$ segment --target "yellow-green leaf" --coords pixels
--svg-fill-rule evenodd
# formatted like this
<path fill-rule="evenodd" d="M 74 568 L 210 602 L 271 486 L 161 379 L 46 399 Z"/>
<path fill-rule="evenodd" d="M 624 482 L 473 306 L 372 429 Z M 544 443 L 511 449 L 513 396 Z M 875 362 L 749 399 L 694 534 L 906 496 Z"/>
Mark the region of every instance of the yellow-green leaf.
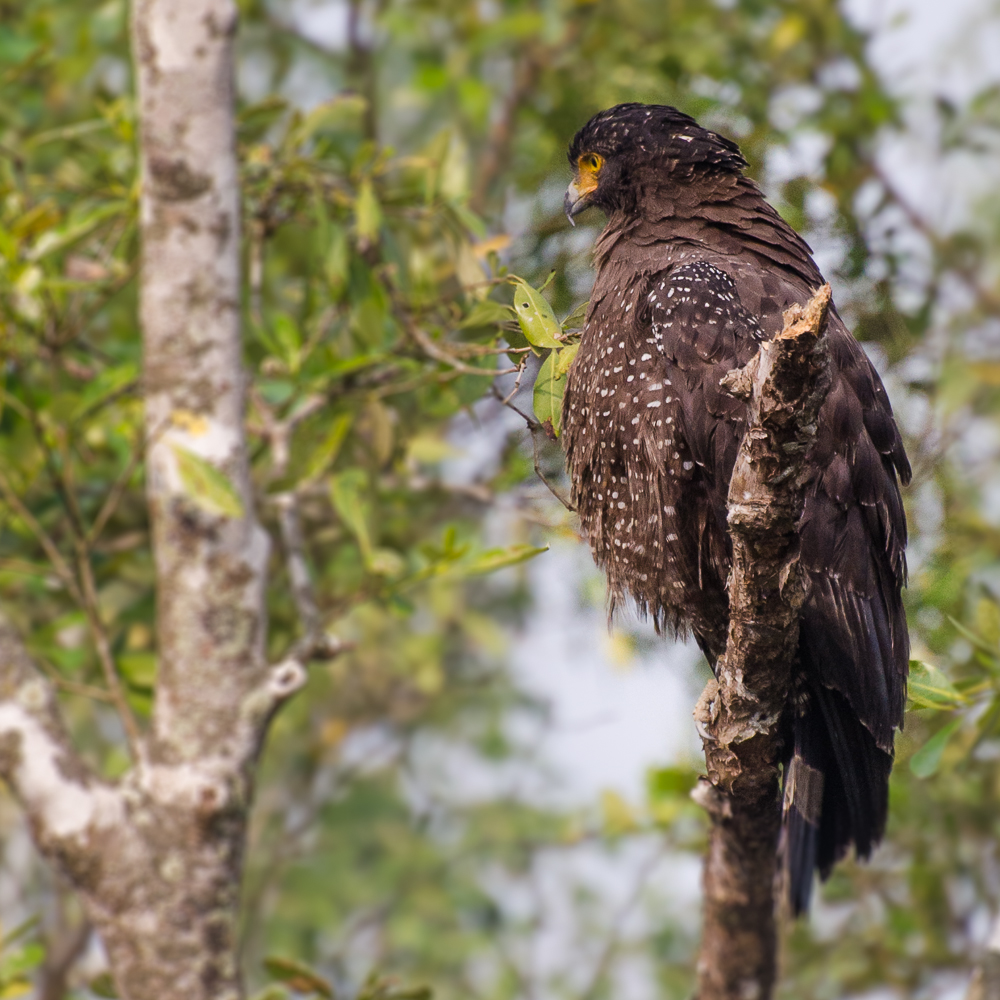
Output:
<path fill-rule="evenodd" d="M 639 825 L 635 812 L 626 800 L 617 791 L 607 789 L 601 792 L 600 800 L 605 832 L 611 836 L 618 836 L 635 831 Z"/>
<path fill-rule="evenodd" d="M 236 488 L 226 475 L 206 460 L 178 444 L 173 444 L 172 449 L 176 459 L 181 482 L 188 497 L 208 513 L 233 518 L 241 518 L 244 514 L 244 504 Z"/>
<path fill-rule="evenodd" d="M 336 131 L 353 126 L 364 112 L 367 102 L 363 96 L 356 94 L 344 94 L 319 105 L 307 114 L 295 121 L 285 141 L 285 145 L 290 148 L 296 148 L 319 132 L 325 130 Z"/>
<path fill-rule="evenodd" d="M 919 709 L 928 708 L 943 710 L 953 709 L 966 703 L 965 697 L 957 690 L 940 670 L 930 664 L 911 659 L 908 687 L 908 695 L 911 708 Z"/>
<path fill-rule="evenodd" d="M 372 546 L 367 523 L 367 506 L 364 495 L 367 479 L 363 471 L 355 468 L 347 470 L 332 477 L 330 483 L 331 499 L 337 513 L 347 528 L 355 535 L 365 563 L 369 564 L 372 554 Z"/>
<path fill-rule="evenodd" d="M 157 657 L 155 653 L 150 651 L 134 651 L 121 654 L 118 658 L 118 666 L 120 671 L 131 686 L 146 689 L 152 689 L 155 684 L 157 669 Z"/>
<path fill-rule="evenodd" d="M 510 281 L 515 285 L 514 307 L 520 327 L 527 341 L 535 348 L 557 348 L 562 345 L 556 336 L 562 332 L 551 306 L 541 293 L 519 277 L 511 277 Z"/>
<path fill-rule="evenodd" d="M 570 344 L 556 352 L 556 376 L 561 378 L 562 376 L 566 375 L 579 350 L 580 344 L 578 340 L 577 342 Z"/>
<path fill-rule="evenodd" d="M 139 373 L 138 365 L 132 362 L 125 362 L 124 364 L 102 370 L 96 377 L 87 384 L 72 412 L 71 419 L 76 420 L 122 391 L 138 379 Z"/>
<path fill-rule="evenodd" d="M 578 305 L 566 316 L 561 325 L 564 332 L 574 331 L 579 330 L 583 327 L 589 306 L 589 300 L 583 302 Z"/>
<path fill-rule="evenodd" d="M 88 989 L 98 997 L 107 998 L 107 1000 L 117 1000 L 118 995 L 111 977 L 109 973 L 102 972 L 88 983 Z"/>
<path fill-rule="evenodd" d="M 331 465 L 338 455 L 352 423 L 352 414 L 343 414 L 334 419 L 327 435 L 310 456 L 307 465 L 304 480 L 311 480 L 321 475 Z"/>
<path fill-rule="evenodd" d="M 263 964 L 268 973 L 276 979 L 286 984 L 296 992 L 307 994 L 316 994 L 325 998 L 333 998 L 334 992 L 329 982 L 309 967 L 295 960 L 277 956 L 270 956 L 264 959 Z"/>
<path fill-rule="evenodd" d="M 913 774 L 919 778 L 927 778 L 933 776 L 939 769 L 944 751 L 948 743 L 963 722 L 962 718 L 956 718 L 946 725 L 927 741 L 912 757 L 910 761 L 910 768 Z"/>
<path fill-rule="evenodd" d="M 511 307 L 502 304 L 490 299 L 486 299 L 474 304 L 467 315 L 459 325 L 459 329 L 465 329 L 483 326 L 496 326 L 512 320 L 515 314 Z"/>
<path fill-rule="evenodd" d="M 86 216 L 72 221 L 59 229 L 49 229 L 41 235 L 26 256 L 30 260 L 37 261 L 55 252 L 62 251 L 89 234 L 97 227 L 108 219 L 124 214 L 130 207 L 128 201 L 116 201 L 101 206 Z"/>
<path fill-rule="evenodd" d="M 470 575 L 490 573 L 500 569 L 526 561 L 548 550 L 548 546 L 536 547 L 525 544 L 520 544 L 509 547 L 488 550 L 458 568 L 465 575 Z"/>
<path fill-rule="evenodd" d="M 370 177 L 365 177 L 361 183 L 355 205 L 356 231 L 359 242 L 365 245 L 371 245 L 377 241 L 382 218 L 381 208 L 374 190 L 374 186 Z"/>
<path fill-rule="evenodd" d="M 540 369 L 535 382 L 533 397 L 533 407 L 536 416 L 548 437 L 555 439 L 559 436 L 561 429 L 562 404 L 566 383 L 566 375 L 559 376 L 556 370 L 557 352 L 553 351 L 545 360 Z"/>

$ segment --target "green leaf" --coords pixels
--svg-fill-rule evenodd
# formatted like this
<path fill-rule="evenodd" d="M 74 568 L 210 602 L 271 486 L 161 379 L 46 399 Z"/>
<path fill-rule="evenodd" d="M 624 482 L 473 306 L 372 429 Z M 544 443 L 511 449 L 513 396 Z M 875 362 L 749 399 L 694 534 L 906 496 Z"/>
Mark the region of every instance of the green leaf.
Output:
<path fill-rule="evenodd" d="M 490 573 L 506 567 L 524 562 L 548 550 L 549 546 L 537 547 L 525 544 L 519 544 L 505 548 L 489 549 L 457 568 L 464 575 L 474 575 Z"/>
<path fill-rule="evenodd" d="M 933 665 L 916 660 L 911 660 L 908 687 L 908 698 L 912 709 L 928 708 L 942 710 L 950 710 L 964 705 L 967 700 L 951 683 L 943 673 Z"/>
<path fill-rule="evenodd" d="M 288 1000 L 289 994 L 287 990 L 282 986 L 275 984 L 270 984 L 252 996 L 252 1000 Z"/>
<path fill-rule="evenodd" d="M 85 237 L 106 220 L 125 213 L 129 210 L 129 204 L 123 200 L 105 204 L 82 218 L 75 220 L 60 228 L 44 232 L 26 255 L 27 259 L 37 261 L 51 254 L 65 249 Z"/>
<path fill-rule="evenodd" d="M 949 614 L 947 618 L 960 635 L 968 641 L 975 647 L 983 651 L 995 661 L 998 654 L 998 649 L 996 645 L 987 641 L 986 639 L 969 629 L 956 619 Z"/>
<path fill-rule="evenodd" d="M 647 793 L 649 798 L 655 800 L 681 797 L 686 799 L 698 782 L 698 772 L 692 768 L 672 766 L 652 769 L 647 773 Z"/>
<path fill-rule="evenodd" d="M 408 987 L 399 987 L 391 980 L 374 973 L 366 980 L 356 1000 L 432 1000 L 433 992 L 428 986 Z"/>
<path fill-rule="evenodd" d="M 379 576 L 398 577 L 406 570 L 406 563 L 403 557 L 395 550 L 379 547 L 372 550 L 367 561 L 367 567 L 370 572 Z"/>
<path fill-rule="evenodd" d="M 4 934 L 0 940 L 0 949 L 6 949 L 17 940 L 25 936 L 36 929 L 39 925 L 41 920 L 40 916 L 36 914 L 26 919 Z"/>
<path fill-rule="evenodd" d="M 279 313 L 274 316 L 272 321 L 273 335 L 273 343 L 278 349 L 278 355 L 285 364 L 290 372 L 294 374 L 299 370 L 301 363 L 302 338 L 299 326 L 293 318 L 283 313 Z"/>
<path fill-rule="evenodd" d="M 364 245 L 370 245 L 377 242 L 382 219 L 382 212 L 370 177 L 365 177 L 361 183 L 355 205 L 356 232 L 359 242 Z"/>
<path fill-rule="evenodd" d="M 582 329 L 589 306 L 589 299 L 576 306 L 564 319 L 561 325 L 564 332 L 574 331 Z"/>
<path fill-rule="evenodd" d="M 556 353 L 556 376 L 559 378 L 566 375 L 579 350 L 580 342 L 567 345 Z"/>
<path fill-rule="evenodd" d="M 342 414 L 334 419 L 326 436 L 309 457 L 302 481 L 311 481 L 321 476 L 335 460 L 351 427 L 353 418 L 351 414 Z"/>
<path fill-rule="evenodd" d="M 118 995 L 112 979 L 109 973 L 103 972 L 88 983 L 88 989 L 97 996 L 111 1000 L 117 1000 Z"/>
<path fill-rule="evenodd" d="M 244 516 L 244 504 L 238 492 L 227 476 L 206 460 L 178 444 L 173 444 L 172 449 L 176 459 L 181 482 L 187 495 L 200 507 L 208 513 L 233 518 L 240 518 Z"/>
<path fill-rule="evenodd" d="M 131 361 L 121 365 L 103 370 L 84 389 L 72 412 L 71 419 L 75 421 L 121 392 L 138 379 L 139 373 L 138 365 Z"/>
<path fill-rule="evenodd" d="M 485 299 L 476 303 L 459 325 L 460 329 L 485 326 L 496 326 L 510 321 L 515 318 L 515 311 L 510 307 L 489 299 Z"/>
<path fill-rule="evenodd" d="M 276 979 L 286 984 L 295 991 L 301 993 L 318 995 L 325 998 L 334 998 L 334 992 L 329 982 L 309 967 L 295 960 L 277 956 L 269 956 L 262 961 L 267 972 Z"/>
<path fill-rule="evenodd" d="M 944 751 L 948 743 L 960 726 L 963 720 L 959 717 L 952 720 L 927 741 L 912 757 L 910 761 L 910 768 L 913 774 L 919 778 L 927 778 L 933 776 L 939 769 Z"/>
<path fill-rule="evenodd" d="M 340 130 L 346 126 L 353 128 L 367 105 L 366 99 L 358 94 L 346 94 L 320 104 L 306 115 L 298 118 L 293 124 L 285 143 L 288 148 L 296 148 L 319 132 L 326 130 Z"/>
<path fill-rule="evenodd" d="M 566 384 L 566 377 L 558 375 L 556 369 L 558 360 L 557 353 L 553 350 L 545 360 L 540 369 L 534 385 L 533 400 L 534 413 L 541 424 L 547 436 L 553 439 L 558 438 L 561 430 L 562 402 Z"/>
<path fill-rule="evenodd" d="M 513 276 L 509 279 L 515 286 L 514 307 L 520 327 L 527 341 L 535 348 L 557 348 L 563 346 L 556 336 L 562 332 L 551 306 L 542 294 L 521 278 Z"/>
<path fill-rule="evenodd" d="M 362 469 L 353 468 L 331 477 L 330 486 L 331 500 L 337 513 L 345 525 L 355 535 L 366 564 L 370 561 L 372 554 L 372 545 L 367 523 L 367 504 L 364 497 L 368 479 Z"/>
<path fill-rule="evenodd" d="M 45 949 L 43 945 L 37 942 L 32 942 L 25 945 L 20 949 L 4 957 L 0 965 L 0 981 L 9 981 L 21 978 L 42 964 L 45 958 Z"/>
<path fill-rule="evenodd" d="M 121 654 L 118 658 L 118 666 L 121 673 L 130 685 L 142 689 L 151 690 L 155 685 L 157 670 L 157 657 L 155 653 L 150 651 L 136 651 Z"/>

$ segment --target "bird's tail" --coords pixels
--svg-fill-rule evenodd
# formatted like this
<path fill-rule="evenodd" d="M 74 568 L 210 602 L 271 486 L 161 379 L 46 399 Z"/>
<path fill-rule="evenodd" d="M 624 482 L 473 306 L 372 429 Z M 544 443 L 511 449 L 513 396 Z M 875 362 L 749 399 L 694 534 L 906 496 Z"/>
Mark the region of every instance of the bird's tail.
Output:
<path fill-rule="evenodd" d="M 792 753 L 785 769 L 783 804 L 782 849 L 784 872 L 791 910 L 796 916 L 808 910 L 815 869 L 824 880 L 853 843 L 858 857 L 867 858 L 884 833 L 888 806 L 888 783 L 893 757 L 878 747 L 874 738 L 839 692 L 818 683 L 805 685 L 792 725 Z"/>

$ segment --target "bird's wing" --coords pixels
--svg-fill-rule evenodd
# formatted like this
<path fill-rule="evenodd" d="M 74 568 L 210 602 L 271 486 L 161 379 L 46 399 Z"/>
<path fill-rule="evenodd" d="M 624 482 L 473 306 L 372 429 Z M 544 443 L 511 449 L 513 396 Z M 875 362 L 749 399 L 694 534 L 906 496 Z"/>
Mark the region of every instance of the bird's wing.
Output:
<path fill-rule="evenodd" d="M 734 279 L 716 264 L 705 261 L 682 262 L 652 277 L 647 295 L 648 319 L 659 364 L 673 383 L 681 439 L 696 471 L 695 483 L 688 489 L 684 505 L 699 508 L 688 513 L 688 521 L 697 516 L 699 576 L 704 582 L 724 589 L 729 569 L 731 550 L 726 522 L 728 482 L 745 429 L 746 405 L 720 388 L 720 380 L 731 370 L 748 362 L 764 338 L 757 320 L 742 306 Z M 713 661 L 724 649 L 724 631 L 706 652 Z M 708 632 L 708 623 L 695 627 L 695 632 Z"/>
<path fill-rule="evenodd" d="M 785 862 L 793 908 L 799 913 L 807 907 L 814 865 L 825 875 L 853 842 L 860 857 L 868 855 L 884 830 L 894 729 L 902 723 L 909 644 L 900 591 L 905 575 L 905 521 L 897 480 L 908 481 L 909 469 L 883 386 L 866 356 L 837 317 L 831 313 L 830 338 L 832 384 L 820 413 L 816 443 L 808 459 L 813 470 L 800 527 L 800 557 L 812 583 L 800 628 L 800 669 L 790 713 L 790 741 L 785 776 Z M 712 261 L 678 265 L 654 277 L 647 296 L 652 337 L 677 394 L 682 437 L 699 474 L 685 490 L 686 497 L 709 508 L 698 556 L 713 563 L 712 584 L 723 587 L 731 557 L 726 522 L 728 486 L 745 426 L 745 405 L 720 389 L 719 378 L 750 360 L 764 334 L 780 328 L 780 315 L 755 316 L 746 310 L 738 290 L 742 283 Z M 725 636 L 707 620 L 692 625 L 710 659 L 724 650 Z M 748 299 L 762 304 L 776 276 L 759 270 L 752 274 Z M 774 311 L 789 303 L 780 295 L 769 296 Z"/>
<path fill-rule="evenodd" d="M 900 588 L 905 582 L 906 523 L 898 484 L 909 482 L 910 470 L 883 385 L 867 357 L 838 319 L 829 327 L 833 377 L 830 390 L 821 410 L 816 442 L 809 459 L 816 473 L 808 489 L 801 525 L 801 560 L 811 576 L 812 588 L 803 615 L 803 651 L 807 669 L 816 673 L 824 684 L 842 692 L 884 751 L 892 752 L 893 730 L 903 722 L 909 644 Z"/>
<path fill-rule="evenodd" d="M 801 527 L 801 558 L 811 577 L 812 590 L 803 615 L 803 656 L 806 669 L 822 684 L 840 691 L 884 750 L 891 751 L 893 731 L 902 721 L 909 648 L 900 591 L 905 575 L 906 526 L 897 480 L 909 480 L 909 469 L 884 388 L 870 361 L 836 315 L 832 315 L 829 332 L 833 382 L 820 414 L 817 441 L 808 459 L 815 472 L 808 489 Z M 683 262 L 651 278 L 647 299 L 652 340 L 677 393 L 683 440 L 704 484 L 715 517 L 706 520 L 701 557 L 711 560 L 717 579 L 725 581 L 729 564 L 726 505 L 730 476 L 745 429 L 745 406 L 718 385 L 725 373 L 750 361 L 764 335 L 762 329 L 775 330 L 774 316 L 754 317 L 743 306 L 736 281 L 718 262 Z M 781 301 L 771 300 L 780 316 Z"/>

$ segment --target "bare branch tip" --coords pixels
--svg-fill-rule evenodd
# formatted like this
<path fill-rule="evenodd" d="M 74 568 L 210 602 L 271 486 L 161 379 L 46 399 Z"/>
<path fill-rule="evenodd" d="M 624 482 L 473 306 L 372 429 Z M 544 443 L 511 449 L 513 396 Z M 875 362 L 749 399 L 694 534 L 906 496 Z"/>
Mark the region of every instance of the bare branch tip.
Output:
<path fill-rule="evenodd" d="M 290 697 L 304 686 L 307 680 L 307 672 L 302 663 L 295 659 L 288 659 L 277 664 L 271 669 L 267 684 L 269 691 L 279 703 Z"/>
<path fill-rule="evenodd" d="M 783 329 L 778 336 L 779 339 L 795 339 L 807 333 L 817 336 L 821 334 L 825 325 L 832 296 L 831 286 L 827 283 L 820 287 L 804 305 L 796 303 L 783 313 Z"/>

